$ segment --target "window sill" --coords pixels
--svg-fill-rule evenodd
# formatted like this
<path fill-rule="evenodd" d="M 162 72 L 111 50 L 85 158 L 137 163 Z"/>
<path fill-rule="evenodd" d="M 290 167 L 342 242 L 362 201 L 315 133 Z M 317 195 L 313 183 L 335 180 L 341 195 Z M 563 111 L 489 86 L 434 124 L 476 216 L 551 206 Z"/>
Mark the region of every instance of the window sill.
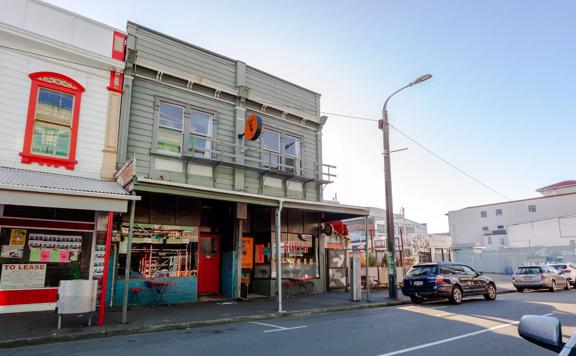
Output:
<path fill-rule="evenodd" d="M 62 166 L 68 170 L 74 170 L 75 166 L 78 162 L 75 160 L 59 158 L 38 155 L 27 153 L 21 152 L 20 155 L 22 158 L 22 164 L 28 164 L 37 163 L 44 166 L 48 166 L 57 168 Z"/>

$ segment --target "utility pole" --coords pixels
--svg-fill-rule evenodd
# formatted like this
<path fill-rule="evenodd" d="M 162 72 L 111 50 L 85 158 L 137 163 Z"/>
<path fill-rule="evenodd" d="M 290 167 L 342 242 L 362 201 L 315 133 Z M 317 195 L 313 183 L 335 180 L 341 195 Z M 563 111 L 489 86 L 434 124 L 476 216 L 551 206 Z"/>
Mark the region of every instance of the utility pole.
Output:
<path fill-rule="evenodd" d="M 382 113 L 382 120 L 379 120 L 379 127 L 383 132 L 383 149 L 385 177 L 386 212 L 387 234 L 388 267 L 389 279 L 389 298 L 394 299 L 398 298 L 395 252 L 395 240 L 394 221 L 391 177 L 390 150 L 389 123 L 387 107 L 389 101 L 394 95 L 407 88 L 425 81 L 433 77 L 429 74 L 425 74 L 414 81 L 392 93 L 385 101 Z"/>

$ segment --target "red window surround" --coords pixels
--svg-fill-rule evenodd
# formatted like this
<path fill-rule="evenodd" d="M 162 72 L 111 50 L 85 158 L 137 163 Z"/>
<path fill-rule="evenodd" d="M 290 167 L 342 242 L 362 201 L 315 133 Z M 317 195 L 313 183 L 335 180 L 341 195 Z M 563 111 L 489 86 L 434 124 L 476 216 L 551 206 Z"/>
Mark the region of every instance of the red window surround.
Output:
<path fill-rule="evenodd" d="M 77 162 L 75 158 L 76 154 L 76 149 L 81 99 L 81 94 L 85 91 L 84 87 L 74 80 L 61 74 L 52 72 L 37 72 L 29 75 L 32 81 L 29 102 L 27 120 L 23 151 L 19 154 L 22 158 L 22 163 L 28 164 L 35 163 L 55 167 L 64 167 L 69 170 L 73 170 Z M 45 88 L 69 94 L 74 96 L 73 116 L 71 130 L 69 154 L 68 158 L 62 158 L 43 155 L 31 152 L 34 129 L 36 106 L 38 99 L 38 94 L 39 88 Z"/>
<path fill-rule="evenodd" d="M 109 85 L 107 88 L 108 90 L 119 93 L 123 94 L 123 81 L 124 77 L 123 73 L 112 71 L 110 73 L 110 80 Z"/>
<path fill-rule="evenodd" d="M 112 52 L 112 58 L 119 60 L 124 62 L 125 58 L 124 59 L 125 55 L 126 35 L 125 34 L 115 31 L 113 35 Z"/>

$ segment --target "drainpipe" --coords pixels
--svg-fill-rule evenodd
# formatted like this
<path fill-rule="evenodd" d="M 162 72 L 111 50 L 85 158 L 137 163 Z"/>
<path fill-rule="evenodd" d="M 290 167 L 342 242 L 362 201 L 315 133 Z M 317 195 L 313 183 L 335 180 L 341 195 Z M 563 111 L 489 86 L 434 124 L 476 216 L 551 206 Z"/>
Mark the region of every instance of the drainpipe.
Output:
<path fill-rule="evenodd" d="M 282 301 L 282 290 L 281 253 L 281 215 L 283 207 L 283 200 L 278 200 L 278 206 L 276 209 L 276 215 L 275 219 L 276 225 L 276 270 L 277 283 L 278 303 L 278 312 L 283 314 Z"/>
<path fill-rule="evenodd" d="M 369 240 L 368 231 L 369 229 L 368 216 L 364 216 L 365 228 L 365 251 L 366 257 L 365 262 L 366 276 L 365 280 L 366 286 L 365 284 L 366 292 L 366 301 L 369 302 L 370 300 L 370 296 L 369 275 L 369 245 L 368 247 Z"/>

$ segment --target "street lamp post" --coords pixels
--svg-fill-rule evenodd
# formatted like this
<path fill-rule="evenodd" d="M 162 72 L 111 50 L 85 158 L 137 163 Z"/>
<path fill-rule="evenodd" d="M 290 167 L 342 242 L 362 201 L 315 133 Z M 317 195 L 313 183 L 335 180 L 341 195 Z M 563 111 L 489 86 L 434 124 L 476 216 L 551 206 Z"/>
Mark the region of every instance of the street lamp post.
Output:
<path fill-rule="evenodd" d="M 388 263 L 389 283 L 389 297 L 396 300 L 398 296 L 397 285 L 397 281 L 395 255 L 395 238 L 392 193 L 391 171 L 390 156 L 389 124 L 387 106 L 390 99 L 399 92 L 407 88 L 425 81 L 433 77 L 429 74 L 425 74 L 407 85 L 399 89 L 390 95 L 385 101 L 382 113 L 382 120 L 379 120 L 379 126 L 383 133 L 383 143 L 385 179 L 386 210 Z"/>

